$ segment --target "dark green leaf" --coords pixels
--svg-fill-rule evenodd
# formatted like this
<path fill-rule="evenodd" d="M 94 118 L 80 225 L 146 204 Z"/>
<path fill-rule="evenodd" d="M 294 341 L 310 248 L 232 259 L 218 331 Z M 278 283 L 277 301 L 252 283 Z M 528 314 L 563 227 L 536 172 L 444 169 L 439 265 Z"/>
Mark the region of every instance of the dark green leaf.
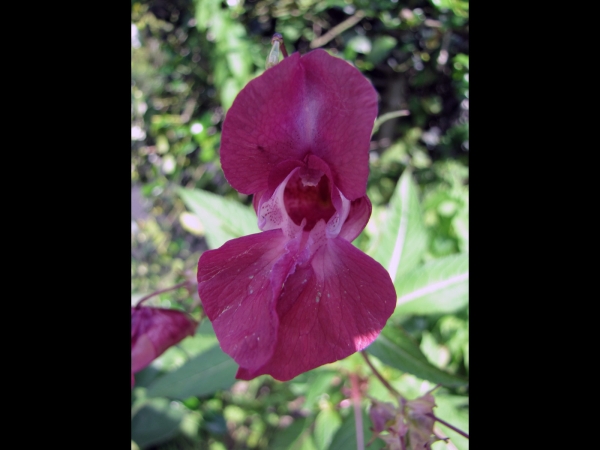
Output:
<path fill-rule="evenodd" d="M 371 64 L 377 65 L 387 57 L 391 51 L 397 44 L 397 40 L 390 36 L 382 36 L 374 40 L 371 51 L 367 57 L 367 61 L 373 63 Z"/>
<path fill-rule="evenodd" d="M 334 436 L 328 450 L 340 450 L 357 449 L 357 444 L 356 429 L 355 416 L 353 410 L 344 420 L 342 424 Z M 368 443 L 372 437 L 372 433 L 370 429 L 370 420 L 367 414 L 362 410 L 362 423 L 364 443 Z M 375 450 L 383 448 L 383 441 L 379 440 L 375 440 L 368 448 L 370 450 Z"/>
<path fill-rule="evenodd" d="M 315 449 L 314 443 L 310 435 L 309 421 L 305 418 L 294 419 L 294 422 L 286 428 L 277 432 L 270 443 L 269 448 L 271 450 L 304 450 Z"/>
<path fill-rule="evenodd" d="M 164 398 L 156 398 L 149 400 L 148 404 L 139 410 L 132 419 L 131 428 L 131 438 L 141 448 L 147 447 L 151 445 L 155 445 L 168 440 L 177 434 L 182 419 L 184 414 L 183 410 L 171 408 L 170 401 Z"/>
<path fill-rule="evenodd" d="M 217 346 L 196 356 L 177 369 L 164 375 L 151 384 L 148 388 L 147 394 L 150 398 L 158 396 L 184 400 L 191 396 L 203 396 L 211 394 L 218 390 L 229 388 L 235 381 L 235 374 L 237 370 L 237 364 Z"/>

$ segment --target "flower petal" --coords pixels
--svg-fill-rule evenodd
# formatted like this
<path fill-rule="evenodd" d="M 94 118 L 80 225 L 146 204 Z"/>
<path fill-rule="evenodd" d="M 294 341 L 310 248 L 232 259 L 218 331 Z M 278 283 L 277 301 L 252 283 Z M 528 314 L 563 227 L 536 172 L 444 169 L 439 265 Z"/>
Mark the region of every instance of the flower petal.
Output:
<path fill-rule="evenodd" d="M 314 154 L 324 160 L 331 168 L 334 183 L 350 201 L 365 195 L 369 166 L 369 147 L 371 134 L 377 114 L 377 93 L 371 84 L 359 71 L 344 60 L 331 56 L 323 50 L 315 50 L 300 58 L 306 73 L 306 90 L 305 109 L 315 125 L 313 134 Z"/>
<path fill-rule="evenodd" d="M 132 373 L 137 372 L 145 367 L 153 360 L 159 356 L 167 349 L 188 336 L 194 335 L 197 323 L 191 319 L 183 312 L 175 310 L 140 306 L 131 308 L 131 367 Z"/>
<path fill-rule="evenodd" d="M 293 54 L 248 83 L 237 96 L 226 117 L 223 128 L 220 152 L 222 165 L 226 178 L 235 189 L 248 195 L 267 190 L 270 172 L 281 163 L 289 160 L 304 161 L 308 155 L 313 154 L 321 158 L 330 166 L 334 183 L 350 201 L 365 195 L 368 172 L 368 153 L 371 130 L 377 114 L 377 94 L 373 87 L 359 71 L 348 63 L 332 56 L 323 50 L 317 49 L 301 57 L 298 53 Z"/>
<path fill-rule="evenodd" d="M 351 242 L 358 237 L 365 227 L 371 215 L 372 209 L 371 203 L 366 195 L 351 202 L 349 214 L 340 231 L 339 237 Z"/>
<path fill-rule="evenodd" d="M 289 241 L 280 230 L 276 229 L 231 240 L 218 249 L 204 252 L 199 260 L 198 271 L 198 290 L 204 310 L 211 321 L 222 349 L 239 364 L 248 367 L 260 367 L 271 357 L 275 344 L 279 321 L 275 308 L 275 301 L 279 296 L 283 282 L 292 268 L 297 251 L 297 241 Z"/>
<path fill-rule="evenodd" d="M 309 264 L 299 264 L 294 272 L 287 278 L 276 308 L 279 321 L 276 346 L 273 355 L 265 365 L 255 370 L 242 364 L 236 376 L 240 379 L 251 379 L 262 374 L 269 374 L 278 380 L 285 381 L 313 368 L 342 359 L 357 351 L 362 350 L 377 337 L 394 310 L 396 299 L 394 287 L 388 274 L 381 265 L 340 237 L 333 239 L 326 239 L 326 243 L 318 249 Z"/>

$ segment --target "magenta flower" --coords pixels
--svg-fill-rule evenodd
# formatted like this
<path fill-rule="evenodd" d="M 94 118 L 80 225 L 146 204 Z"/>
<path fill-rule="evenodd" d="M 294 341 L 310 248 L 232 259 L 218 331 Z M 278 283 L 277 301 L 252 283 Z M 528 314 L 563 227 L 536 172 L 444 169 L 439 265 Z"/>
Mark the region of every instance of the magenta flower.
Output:
<path fill-rule="evenodd" d="M 371 204 L 366 195 L 370 135 L 377 112 L 377 92 L 355 67 L 320 50 L 315 50 L 303 56 L 295 53 L 250 82 L 237 96 L 225 119 L 220 150 L 223 171 L 230 184 L 241 193 L 254 195 L 253 203 L 262 232 L 229 241 L 218 249 L 205 252 L 198 262 L 198 288 L 205 312 L 211 321 L 221 346 L 240 366 L 236 378 L 248 380 L 265 373 L 283 382 L 313 368 L 344 358 L 366 347 L 377 337 L 395 307 L 396 295 L 391 279 L 383 267 L 350 243 L 364 230 L 371 213 Z"/>
<path fill-rule="evenodd" d="M 194 335 L 197 323 L 189 318 L 184 312 L 174 310 L 139 306 L 131 308 L 131 385 L 134 386 L 134 374 L 144 368 L 171 346 L 176 344 L 186 337 Z"/>

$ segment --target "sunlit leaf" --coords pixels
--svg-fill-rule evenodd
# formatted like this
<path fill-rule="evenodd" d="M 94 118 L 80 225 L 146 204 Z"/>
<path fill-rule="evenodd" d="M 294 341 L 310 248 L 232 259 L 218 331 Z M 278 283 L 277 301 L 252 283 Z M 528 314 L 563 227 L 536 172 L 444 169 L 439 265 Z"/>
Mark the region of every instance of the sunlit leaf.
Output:
<path fill-rule="evenodd" d="M 202 320 L 194 336 L 188 337 L 179 343 L 178 346 L 184 350 L 189 356 L 195 356 L 200 353 L 208 350 L 215 346 L 218 342 L 212 326 L 209 320 Z"/>
<path fill-rule="evenodd" d="M 390 274 L 392 280 L 399 280 L 401 276 L 415 267 L 421 260 L 426 248 L 426 232 L 422 221 L 421 212 L 417 195 L 417 189 L 412 179 L 410 170 L 405 170 L 398 182 L 395 190 L 391 198 L 383 228 L 374 242 L 369 254 L 386 268 Z"/>
<path fill-rule="evenodd" d="M 318 449 L 319 450 L 327 450 L 335 434 L 340 427 L 342 422 L 341 416 L 337 411 L 330 409 L 325 409 L 319 412 L 315 420 L 314 437 L 315 443 Z"/>
<path fill-rule="evenodd" d="M 317 403 L 319 399 L 328 389 L 331 385 L 333 379 L 337 374 L 334 372 L 329 371 L 325 372 L 317 372 L 317 376 L 310 382 L 310 386 L 308 390 L 304 404 L 304 408 L 311 410 Z"/>
<path fill-rule="evenodd" d="M 468 303 L 469 259 L 468 254 L 455 254 L 431 261 L 417 268 L 396 280 L 395 285 L 398 298 L 398 303 L 392 317 L 408 314 L 441 314 L 453 312 L 465 307 Z"/>
<path fill-rule="evenodd" d="M 229 240 L 250 234 L 259 232 L 256 215 L 252 209 L 237 202 L 206 191 L 195 189 L 186 189 L 180 188 L 178 193 L 186 205 L 202 222 L 208 246 L 212 249 L 219 247 Z"/>
<path fill-rule="evenodd" d="M 436 408 L 433 410 L 436 415 L 452 425 L 469 434 L 469 401 L 468 397 L 452 395 L 435 395 Z M 435 425 L 442 431 L 442 435 L 449 437 L 453 445 L 459 450 L 469 450 L 469 440 L 463 436 L 440 423 Z M 447 449 L 448 447 L 445 443 L 443 447 L 438 445 L 438 449 Z"/>
<path fill-rule="evenodd" d="M 378 358 L 385 364 L 395 368 L 412 374 L 422 379 L 448 386 L 456 387 L 466 385 L 467 381 L 461 378 L 441 370 L 430 363 L 422 352 L 417 344 L 406 332 L 390 323 L 383 330 L 379 337 L 367 348 L 367 352 Z"/>
<path fill-rule="evenodd" d="M 347 47 L 358 53 L 367 54 L 371 52 L 372 46 L 370 39 L 367 36 L 357 35 L 350 39 L 347 44 Z"/>

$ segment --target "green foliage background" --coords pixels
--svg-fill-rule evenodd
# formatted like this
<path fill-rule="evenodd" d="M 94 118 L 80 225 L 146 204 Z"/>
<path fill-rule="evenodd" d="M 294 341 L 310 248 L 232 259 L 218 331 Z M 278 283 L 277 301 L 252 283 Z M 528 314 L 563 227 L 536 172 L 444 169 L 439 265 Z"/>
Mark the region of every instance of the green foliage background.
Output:
<path fill-rule="evenodd" d="M 469 31 L 468 2 L 455 0 L 275 1 L 162 0 L 132 3 L 132 67 L 131 102 L 132 138 L 132 304 L 144 295 L 194 276 L 200 252 L 220 246 L 229 239 L 257 231 L 251 199 L 234 191 L 223 177 L 218 154 L 222 121 L 237 92 L 251 79 L 263 72 L 273 32 L 282 32 L 288 51 L 306 52 L 318 46 L 355 64 L 380 93 L 379 115 L 372 139 L 368 193 L 374 207 L 368 227 L 354 243 L 392 271 L 400 303 L 381 336 L 368 350 L 374 363 L 390 383 L 408 398 L 415 398 L 439 383 L 443 386 L 435 391 L 437 416 L 468 432 L 468 253 L 469 249 L 468 174 Z M 357 373 L 364 381 L 363 412 L 368 411 L 369 397 L 388 401 L 390 396 L 358 355 L 308 372 L 284 384 L 265 376 L 248 382 L 234 380 L 236 364 L 221 352 L 209 322 L 203 320 L 195 336 L 185 339 L 137 375 L 132 395 L 132 448 L 189 449 L 354 449 L 356 428 L 349 400 L 349 373 Z M 200 312 L 198 295 L 184 288 L 154 297 L 148 304 L 186 310 L 198 319 Z M 451 438 L 451 444 L 436 442 L 432 448 L 468 448 L 468 441 L 440 424 L 440 433 Z M 365 441 L 370 440 L 369 419 L 364 415 Z M 376 439 L 369 448 L 382 448 L 383 442 Z"/>

